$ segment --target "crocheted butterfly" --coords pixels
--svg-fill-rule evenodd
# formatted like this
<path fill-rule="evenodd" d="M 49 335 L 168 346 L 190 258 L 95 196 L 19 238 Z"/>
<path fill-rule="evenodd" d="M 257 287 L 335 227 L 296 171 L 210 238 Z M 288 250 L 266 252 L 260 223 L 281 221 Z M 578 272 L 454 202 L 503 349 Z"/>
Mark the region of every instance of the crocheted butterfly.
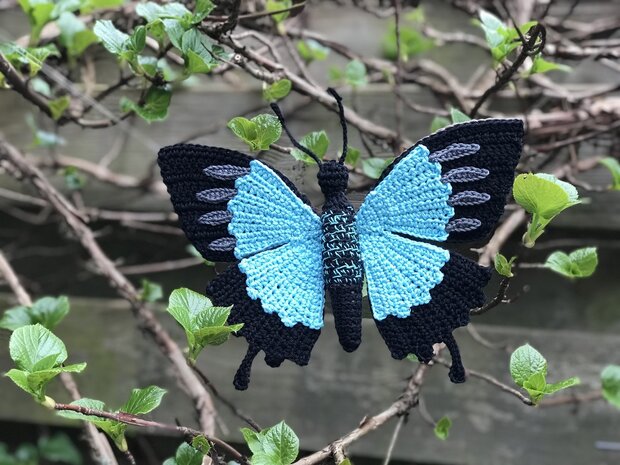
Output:
<path fill-rule="evenodd" d="M 217 306 L 232 306 L 229 323 L 245 323 L 238 334 L 246 338 L 250 346 L 234 378 L 236 389 L 247 389 L 252 361 L 262 349 L 267 365 L 277 367 L 286 359 L 305 366 L 324 323 L 323 314 L 325 294 L 329 295 L 340 344 L 347 351 L 354 351 L 361 342 L 362 290 L 365 276 L 374 321 L 393 357 L 400 360 L 412 353 L 427 364 L 433 357 L 433 344 L 444 342 L 453 358 L 449 378 L 457 384 L 466 378 L 452 330 L 469 323 L 469 310 L 484 304 L 483 289 L 491 276 L 489 270 L 460 255 L 437 246 L 436 242 L 465 242 L 478 240 L 488 235 L 502 213 L 522 148 L 523 126 L 521 120 L 507 119 L 474 120 L 444 128 L 411 146 L 388 167 L 356 213 L 346 196 L 348 171 L 344 163 L 346 155 L 346 128 L 340 96 L 330 89 L 338 104 L 344 137 L 344 149 L 339 160 L 322 161 L 290 135 L 277 105 L 271 105 L 292 142 L 319 164 L 318 182 L 325 199 L 321 213 L 315 213 L 308 200 L 285 176 L 263 162 L 225 148 L 180 144 L 161 148 L 158 160 L 163 178 L 185 234 L 206 260 L 235 262 L 207 286 L 207 294 Z"/>

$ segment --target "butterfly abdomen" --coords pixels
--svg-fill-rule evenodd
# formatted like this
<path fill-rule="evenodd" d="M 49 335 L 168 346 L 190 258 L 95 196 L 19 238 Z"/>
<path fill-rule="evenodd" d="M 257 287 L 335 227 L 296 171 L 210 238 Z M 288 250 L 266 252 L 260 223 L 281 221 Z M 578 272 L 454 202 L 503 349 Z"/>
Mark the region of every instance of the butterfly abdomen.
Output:
<path fill-rule="evenodd" d="M 361 341 L 361 320 L 363 275 L 357 230 L 355 226 L 354 211 L 348 202 L 340 208 L 324 209 L 321 217 L 323 237 L 323 261 L 325 286 L 329 293 L 337 331 L 341 345 L 346 351 L 353 351 L 358 347 Z"/>

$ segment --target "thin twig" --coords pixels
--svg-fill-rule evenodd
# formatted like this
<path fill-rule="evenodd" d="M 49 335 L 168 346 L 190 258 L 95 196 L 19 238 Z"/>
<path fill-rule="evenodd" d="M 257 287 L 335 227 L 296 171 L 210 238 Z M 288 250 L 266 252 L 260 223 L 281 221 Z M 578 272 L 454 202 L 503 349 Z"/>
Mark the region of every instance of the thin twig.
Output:
<path fill-rule="evenodd" d="M 421 363 L 409 380 L 406 388 L 401 396 L 389 407 L 383 411 L 371 417 L 367 417 L 362 420 L 359 426 L 347 434 L 332 442 L 326 447 L 295 462 L 293 465 L 315 465 L 329 458 L 333 453 L 334 449 L 338 450 L 342 450 L 395 417 L 401 416 L 412 409 L 417 405 L 419 393 L 425 376 L 430 366 Z"/>
<path fill-rule="evenodd" d="M 180 433 L 183 435 L 193 437 L 203 436 L 209 441 L 223 450 L 232 458 L 239 461 L 244 464 L 248 465 L 247 459 L 231 445 L 220 439 L 204 432 L 188 427 L 163 423 L 152 420 L 148 420 L 141 417 L 123 412 L 109 412 L 90 408 L 80 405 L 71 404 L 55 403 L 54 409 L 58 411 L 69 411 L 78 413 L 88 416 L 93 416 L 112 420 L 129 425 L 148 428 L 154 428 L 167 431 Z"/>

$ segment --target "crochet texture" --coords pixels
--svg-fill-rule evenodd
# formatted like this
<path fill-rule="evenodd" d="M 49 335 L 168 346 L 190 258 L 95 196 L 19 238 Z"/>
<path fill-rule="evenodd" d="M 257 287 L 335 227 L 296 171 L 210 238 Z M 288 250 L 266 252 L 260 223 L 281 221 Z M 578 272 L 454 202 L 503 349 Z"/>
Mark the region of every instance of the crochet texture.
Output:
<path fill-rule="evenodd" d="M 328 293 L 340 342 L 344 349 L 352 352 L 361 342 L 362 285 L 365 275 L 374 320 L 393 357 L 399 359 L 414 353 L 423 363 L 432 360 L 434 343 L 444 342 L 452 355 L 451 381 L 463 382 L 465 373 L 452 330 L 469 322 L 469 310 L 484 303 L 483 291 L 491 272 L 470 260 L 424 241 L 477 241 L 488 235 L 501 215 L 521 150 L 523 127 L 520 120 L 482 120 L 453 125 L 421 140 L 395 160 L 385 171 L 357 214 L 346 197 L 348 171 L 344 165 L 334 161 L 321 163 L 317 180 L 326 199 L 320 217 L 312 211 L 308 201 L 285 177 L 273 169 L 238 152 L 220 148 L 181 144 L 161 149 L 158 161 L 183 231 L 207 260 L 236 262 L 207 286 L 207 293 L 217 306 L 233 306 L 229 322 L 245 324 L 238 334 L 248 339 L 249 348 L 233 382 L 239 390 L 248 386 L 252 361 L 262 349 L 267 365 L 278 366 L 287 359 L 301 365 L 307 364 L 323 323 L 324 291 Z"/>

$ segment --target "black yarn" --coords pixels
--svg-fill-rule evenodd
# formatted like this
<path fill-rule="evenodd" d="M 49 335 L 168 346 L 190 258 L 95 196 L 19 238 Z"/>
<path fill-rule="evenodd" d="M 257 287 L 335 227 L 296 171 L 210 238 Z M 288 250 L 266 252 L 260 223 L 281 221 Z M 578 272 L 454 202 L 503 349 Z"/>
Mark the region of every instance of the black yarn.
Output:
<path fill-rule="evenodd" d="M 339 341 L 345 351 L 351 352 L 357 349 L 361 342 L 362 298 L 363 274 L 357 230 L 355 224 L 355 212 L 345 193 L 348 182 L 348 169 L 342 164 L 331 160 L 321 164 L 318 175 L 318 181 L 325 198 L 321 216 L 323 239 L 323 260 L 325 287 L 329 295 Z"/>
<path fill-rule="evenodd" d="M 320 330 L 313 330 L 299 323 L 291 327 L 285 326 L 276 314 L 268 314 L 264 312 L 260 300 L 253 300 L 246 293 L 246 277 L 235 264 L 230 267 L 207 285 L 206 292 L 215 306 L 233 306 L 228 320 L 230 324 L 244 323 L 243 328 L 235 335 L 245 337 L 249 345 L 248 352 L 237 372 L 234 383 L 236 388 L 242 390 L 248 387 L 252 361 L 261 349 L 265 354 L 265 362 L 272 367 L 277 367 L 285 360 L 289 360 L 301 366 L 307 365 L 314 345 L 320 334 Z"/>
<path fill-rule="evenodd" d="M 348 137 L 347 124 L 344 112 L 344 108 L 342 102 L 342 97 L 338 94 L 336 90 L 332 88 L 327 88 L 327 92 L 335 98 L 338 107 L 339 113 L 339 119 L 342 130 L 343 144 L 342 152 L 339 161 L 343 165 L 348 151 Z"/>
<path fill-rule="evenodd" d="M 449 261 L 442 267 L 443 281 L 430 291 L 431 301 L 427 304 L 412 307 L 410 316 L 406 318 L 390 316 L 381 321 L 375 320 L 378 329 L 390 351 L 393 358 L 402 359 L 411 354 L 415 354 L 421 362 L 429 363 L 433 356 L 433 344 L 444 342 L 450 351 L 453 363 L 449 378 L 456 383 L 464 382 L 464 372 L 458 348 L 452 334 L 453 329 L 469 324 L 470 309 L 482 306 L 485 300 L 483 289 L 490 279 L 491 271 L 458 254 L 451 252 Z"/>
<path fill-rule="evenodd" d="M 276 103 L 272 103 L 270 106 L 272 110 L 276 115 L 282 127 L 286 133 L 289 138 L 291 142 L 295 147 L 303 152 L 309 156 L 319 165 L 322 163 L 320 159 L 316 154 L 306 147 L 300 144 L 293 136 L 289 130 L 287 126 L 283 115 L 280 108 Z"/>

